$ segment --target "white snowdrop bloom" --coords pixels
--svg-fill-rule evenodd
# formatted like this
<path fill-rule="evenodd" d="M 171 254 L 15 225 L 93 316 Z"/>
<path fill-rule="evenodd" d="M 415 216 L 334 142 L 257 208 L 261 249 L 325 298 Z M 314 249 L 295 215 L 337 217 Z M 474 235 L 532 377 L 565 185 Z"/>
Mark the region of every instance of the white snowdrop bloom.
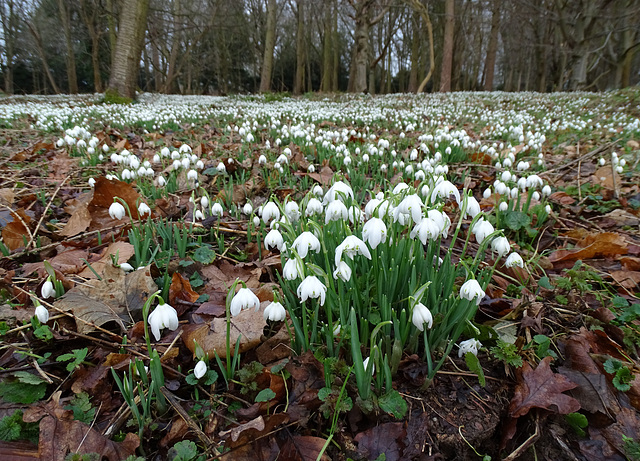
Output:
<path fill-rule="evenodd" d="M 172 162 L 172 169 L 175 170 L 179 170 L 182 166 L 181 161 L 177 159 Z"/>
<path fill-rule="evenodd" d="M 200 209 L 198 209 L 195 211 L 194 218 L 196 221 L 200 221 L 205 219 L 205 217 L 203 213 Z"/>
<path fill-rule="evenodd" d="M 47 309 L 39 303 L 36 307 L 34 315 L 38 320 L 41 324 L 45 324 L 48 322 L 49 318 L 49 313 Z"/>
<path fill-rule="evenodd" d="M 267 161 L 267 159 L 265 155 L 260 155 L 258 161 L 259 165 L 265 165 Z"/>
<path fill-rule="evenodd" d="M 304 259 L 308 255 L 309 250 L 314 250 L 317 254 L 321 249 L 321 244 L 318 238 L 311 232 L 305 231 L 300 234 L 294 241 L 291 247 L 296 250 L 299 256 Z"/>
<path fill-rule="evenodd" d="M 532 194 L 532 199 L 536 201 L 539 201 L 541 197 L 540 193 L 538 191 L 534 191 Z"/>
<path fill-rule="evenodd" d="M 276 229 L 272 229 L 265 237 L 264 242 L 265 248 L 268 250 L 275 247 L 279 250 L 282 250 L 284 243 L 283 237 L 280 232 Z"/>
<path fill-rule="evenodd" d="M 441 234 L 441 230 L 436 222 L 430 218 L 426 217 L 428 218 L 423 218 L 420 222 L 416 224 L 410 234 L 410 238 L 414 238 L 418 237 L 423 244 L 423 245 L 427 245 L 427 241 L 435 239 Z"/>
<path fill-rule="evenodd" d="M 537 188 L 543 186 L 544 182 L 543 181 L 538 175 L 534 174 L 529 176 L 526 179 L 526 187 L 529 188 Z"/>
<path fill-rule="evenodd" d="M 201 160 L 197 160 L 195 163 L 195 167 L 200 170 L 204 168 L 204 162 Z"/>
<path fill-rule="evenodd" d="M 134 156 L 128 156 L 129 160 L 128 163 L 132 170 L 133 169 L 138 169 L 140 165 L 140 162 L 138 158 Z"/>
<path fill-rule="evenodd" d="M 336 269 L 333 273 L 334 279 L 340 279 L 347 283 L 350 279 L 352 274 L 352 270 L 348 264 L 344 261 L 340 261 Z"/>
<path fill-rule="evenodd" d="M 500 195 L 504 195 L 508 193 L 509 193 L 509 189 L 507 185 L 505 183 L 501 182 L 500 182 L 495 186 L 496 192 Z"/>
<path fill-rule="evenodd" d="M 484 219 L 485 218 L 480 218 L 472 228 L 472 232 L 475 236 L 478 243 L 481 244 L 483 240 L 495 231 L 495 230 L 492 224 Z"/>
<path fill-rule="evenodd" d="M 460 292 L 460 297 L 467 300 L 472 301 L 475 299 L 477 305 L 479 305 L 481 301 L 485 294 L 480 285 L 475 279 L 470 279 L 465 282 L 461 287 Z"/>
<path fill-rule="evenodd" d="M 344 220 L 348 219 L 348 211 L 345 205 L 339 200 L 335 200 L 330 202 L 325 211 L 325 224 L 327 224 L 331 221 Z"/>
<path fill-rule="evenodd" d="M 510 181 L 512 176 L 510 172 L 511 171 L 506 170 L 502 173 L 501 177 L 501 181 L 506 182 Z"/>
<path fill-rule="evenodd" d="M 193 170 L 189 170 L 187 174 L 187 178 L 188 180 L 192 180 L 194 181 L 198 179 L 198 175 L 197 171 L 192 169 Z"/>
<path fill-rule="evenodd" d="M 356 254 L 360 254 L 370 260 L 371 260 L 371 255 L 368 248 L 364 242 L 360 239 L 354 235 L 350 235 L 345 238 L 341 244 L 336 247 L 335 254 L 335 261 L 336 267 L 342 259 L 342 256 L 345 255 L 351 259 L 353 259 Z"/>
<path fill-rule="evenodd" d="M 276 221 L 280 219 L 280 210 L 274 202 L 271 201 L 267 203 L 262 207 L 262 218 L 265 224 L 269 224 L 272 219 Z"/>
<path fill-rule="evenodd" d="M 162 187 L 165 186 L 167 181 L 166 180 L 164 177 L 165 176 L 158 176 L 157 181 L 158 186 Z"/>
<path fill-rule="evenodd" d="M 295 257 L 291 259 L 287 260 L 283 268 L 283 277 L 287 280 L 291 281 L 298 278 L 302 272 L 302 268 L 300 262 Z"/>
<path fill-rule="evenodd" d="M 347 156 L 345 156 L 343 160 L 343 164 L 346 166 L 349 166 L 352 162 L 351 157 Z"/>
<path fill-rule="evenodd" d="M 515 187 L 511 189 L 510 193 L 510 197 L 513 198 L 517 198 L 519 194 L 519 191 L 517 187 Z"/>
<path fill-rule="evenodd" d="M 313 198 L 310 198 L 306 205 L 305 214 L 307 217 L 316 214 L 320 214 L 323 212 L 324 208 L 321 202 L 317 199 L 312 197 Z"/>
<path fill-rule="evenodd" d="M 547 196 L 551 195 L 551 188 L 549 185 L 545 185 L 542 189 L 542 195 L 546 197 Z"/>
<path fill-rule="evenodd" d="M 510 249 L 510 244 L 508 239 L 504 236 L 500 236 L 492 240 L 491 245 L 493 251 L 497 253 L 499 258 L 500 258 L 509 253 Z"/>
<path fill-rule="evenodd" d="M 253 224 L 255 227 L 259 227 L 261 222 L 260 218 L 258 216 L 254 216 L 253 219 Z"/>
<path fill-rule="evenodd" d="M 199 379 L 203 377 L 206 373 L 208 369 L 207 365 L 204 361 L 200 360 L 196 365 L 194 369 L 194 375 L 196 379 Z"/>
<path fill-rule="evenodd" d="M 89 155 L 93 155 L 95 153 L 95 149 L 93 147 L 89 147 L 87 148 L 87 152 Z"/>
<path fill-rule="evenodd" d="M 180 153 L 178 151 L 174 151 L 170 153 L 172 161 L 173 160 L 179 160 L 180 158 Z"/>
<path fill-rule="evenodd" d="M 51 297 L 55 297 L 56 294 L 53 282 L 52 282 L 50 277 L 48 277 L 46 281 L 43 284 L 41 288 L 41 295 L 42 299 L 46 299 Z M 42 323 L 46 323 L 46 321 L 44 322 L 40 322 Z"/>
<path fill-rule="evenodd" d="M 433 324 L 433 319 L 432 315 L 430 311 L 425 305 L 421 303 L 417 303 L 413 308 L 412 318 L 412 322 L 421 333 L 424 329 L 425 323 L 429 330 Z"/>
<path fill-rule="evenodd" d="M 491 197 L 492 193 L 491 188 L 487 188 L 483 193 L 483 198 L 487 199 Z"/>
<path fill-rule="evenodd" d="M 292 223 L 296 222 L 299 219 L 300 215 L 299 206 L 296 202 L 292 201 L 290 201 L 285 204 L 285 214 Z"/>
<path fill-rule="evenodd" d="M 221 204 L 217 202 L 214 202 L 211 208 L 211 213 L 213 217 L 218 217 L 222 216 L 224 212 L 223 208 Z"/>
<path fill-rule="evenodd" d="M 387 172 L 388 167 L 387 166 L 386 164 L 382 164 L 381 166 L 380 164 L 380 171 L 383 173 Z"/>
<path fill-rule="evenodd" d="M 297 289 L 297 294 L 300 300 L 303 302 L 310 298 L 319 299 L 320 305 L 324 305 L 325 301 L 326 293 L 327 289 L 325 285 L 315 276 L 307 276 L 300 284 Z"/>
<path fill-rule="evenodd" d="M 179 149 L 179 152 L 182 153 L 191 153 L 192 151 L 191 147 L 190 146 L 186 144 L 182 144 Z"/>
<path fill-rule="evenodd" d="M 120 264 L 120 268 L 124 271 L 128 273 L 128 272 L 132 272 L 134 269 L 132 265 L 131 267 L 131 264 L 125 262 Z"/>
<path fill-rule="evenodd" d="M 313 164 L 309 164 L 309 166 L 307 168 L 308 173 L 314 173 L 315 171 L 315 166 Z"/>
<path fill-rule="evenodd" d="M 251 214 L 253 211 L 253 207 L 250 202 L 248 202 L 243 206 L 242 210 L 243 214 L 247 215 L 247 216 Z"/>
<path fill-rule="evenodd" d="M 482 346 L 481 342 L 475 339 L 469 339 L 460 343 L 459 348 L 458 356 L 460 358 L 464 356 L 468 353 L 472 353 L 477 356 L 478 349 Z"/>
<path fill-rule="evenodd" d="M 623 158 L 619 160 L 619 164 L 622 168 L 623 167 L 626 165 L 626 160 Z"/>
<path fill-rule="evenodd" d="M 527 179 L 524 177 L 520 177 L 517 183 L 517 184 L 520 189 L 524 191 L 527 189 Z"/>
<path fill-rule="evenodd" d="M 621 165 L 617 165 L 619 166 L 616 166 L 616 172 L 620 174 L 621 173 L 624 171 L 623 167 Z"/>
<path fill-rule="evenodd" d="M 96 182 L 94 178 L 90 177 L 88 180 L 88 182 L 89 186 L 93 188 L 95 186 L 95 182 Z"/>
<path fill-rule="evenodd" d="M 381 243 L 385 242 L 387 237 L 387 228 L 385 223 L 381 219 L 373 217 L 366 222 L 363 227 L 363 240 L 368 243 L 371 248 L 374 249 Z"/>
<path fill-rule="evenodd" d="M 499 210 L 502 211 L 506 211 L 508 208 L 508 203 L 506 201 L 502 201 L 499 206 Z"/>
<path fill-rule="evenodd" d="M 370 357 L 367 357 L 367 358 L 363 360 L 363 366 L 365 370 L 366 372 L 367 370 L 369 365 L 370 359 Z M 375 365 L 372 361 L 371 363 L 371 374 L 372 376 L 375 372 Z"/>
<path fill-rule="evenodd" d="M 226 167 L 223 162 L 219 162 L 216 168 L 219 173 L 226 173 Z"/>
<path fill-rule="evenodd" d="M 160 152 L 160 155 L 165 158 L 170 156 L 170 152 L 169 148 L 165 146 L 165 147 L 162 148 Z"/>
<path fill-rule="evenodd" d="M 206 209 L 209 205 L 209 198 L 205 195 L 201 197 L 200 202 L 201 206 Z"/>
<path fill-rule="evenodd" d="M 276 162 L 280 164 L 288 164 L 288 159 L 286 155 L 282 154 L 277 158 Z"/>
<path fill-rule="evenodd" d="M 481 212 L 480 204 L 478 202 L 473 196 L 469 196 L 467 199 L 467 206 L 465 215 L 469 216 L 473 218 L 478 214 Z"/>
<path fill-rule="evenodd" d="M 460 206 L 460 194 L 456 186 L 449 181 L 442 181 L 434 187 L 431 196 L 431 203 L 434 203 L 437 197 L 448 199 L 452 194 L 457 202 Z"/>
<path fill-rule="evenodd" d="M 409 215 L 414 223 L 419 223 L 423 216 L 423 202 L 417 194 L 412 194 L 407 196 L 406 196 L 394 210 L 394 220 L 398 221 L 400 218 L 400 214 Z"/>
<path fill-rule="evenodd" d="M 109 151 L 109 146 L 107 144 L 103 144 L 102 149 L 104 153 L 108 153 Z"/>
<path fill-rule="evenodd" d="M 349 221 L 353 224 L 357 223 L 356 222 L 360 223 L 364 222 L 365 218 L 364 214 L 360 208 L 354 205 L 353 205 L 348 209 L 348 213 Z"/>
<path fill-rule="evenodd" d="M 58 147 L 63 147 L 65 143 L 64 139 L 62 138 L 61 138 L 57 140 L 56 145 Z"/>
<path fill-rule="evenodd" d="M 508 268 L 517 267 L 524 267 L 524 263 L 522 258 L 518 253 L 512 252 L 507 258 L 505 262 L 505 266 Z"/>
<path fill-rule="evenodd" d="M 283 155 L 284 153 L 287 157 L 291 157 L 292 153 L 291 149 L 288 147 L 287 147 L 283 149 Z"/>
<path fill-rule="evenodd" d="M 111 218 L 115 219 L 120 220 L 125 216 L 126 212 L 125 208 L 124 207 L 121 203 L 117 202 L 113 202 L 110 206 L 108 211 Z"/>
<path fill-rule="evenodd" d="M 160 163 L 161 159 L 161 158 L 159 154 L 155 154 L 152 159 L 153 163 Z"/>
<path fill-rule="evenodd" d="M 324 192 L 321 186 L 319 185 L 315 185 L 312 191 L 312 192 L 315 196 L 320 197 L 324 195 Z"/>
<path fill-rule="evenodd" d="M 168 328 L 173 331 L 176 330 L 179 324 L 177 312 L 171 305 L 162 303 L 158 305 L 148 316 L 148 324 L 156 340 L 159 341 L 161 337 L 160 329 Z"/>
<path fill-rule="evenodd" d="M 324 206 L 328 203 L 336 201 L 336 200 L 343 201 L 347 199 L 347 197 L 354 198 L 353 190 L 349 185 L 341 181 L 336 181 L 327 192 L 324 197 L 323 202 Z"/>
<path fill-rule="evenodd" d="M 364 154 L 362 157 L 362 160 L 364 163 L 368 163 L 369 161 L 369 156 L 368 154 Z"/>
<path fill-rule="evenodd" d="M 249 308 L 254 307 L 257 312 L 260 306 L 260 302 L 258 298 L 251 289 L 247 288 L 240 288 L 237 293 L 233 297 L 230 303 L 230 312 L 232 316 L 238 315 L 241 311 Z"/>
<path fill-rule="evenodd" d="M 282 304 L 278 302 L 271 302 L 265 309 L 263 314 L 264 320 L 277 321 L 281 321 L 285 320 L 286 316 L 286 310 Z"/>
<path fill-rule="evenodd" d="M 409 185 L 403 182 L 399 182 L 394 188 L 392 192 L 393 195 L 397 195 L 401 193 L 402 193 L 402 191 L 409 189 Z"/>
<path fill-rule="evenodd" d="M 138 213 L 140 217 L 143 217 L 145 215 L 149 215 L 151 214 L 151 210 L 149 206 L 144 202 L 141 202 L 138 206 Z"/>

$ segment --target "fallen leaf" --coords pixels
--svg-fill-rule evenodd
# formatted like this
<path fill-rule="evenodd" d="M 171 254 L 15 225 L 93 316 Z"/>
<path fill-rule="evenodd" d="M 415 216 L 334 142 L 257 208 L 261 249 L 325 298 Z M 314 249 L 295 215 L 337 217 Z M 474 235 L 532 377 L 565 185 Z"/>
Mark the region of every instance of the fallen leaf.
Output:
<path fill-rule="evenodd" d="M 191 287 L 189 280 L 177 272 L 174 272 L 172 276 L 172 281 L 169 290 L 169 304 L 174 306 L 181 301 L 185 301 L 189 303 L 195 302 L 200 297 Z"/>
<path fill-rule="evenodd" d="M 182 337 L 185 344 L 190 351 L 195 354 L 195 341 L 212 359 L 217 354 L 221 357 L 226 357 L 227 331 L 227 324 L 226 318 L 214 318 L 208 323 L 197 325 L 185 325 Z M 266 322 L 262 316 L 267 303 L 263 303 L 258 311 L 251 309 L 243 310 L 237 315 L 230 318 L 231 327 L 229 340 L 232 354 L 234 353 L 236 342 L 240 341 L 239 351 L 242 353 L 256 347 L 260 344 Z"/>
<path fill-rule="evenodd" d="M 90 230 L 101 229 L 107 225 L 111 225 L 115 222 L 120 222 L 110 217 L 108 211 L 111 205 L 116 197 L 122 199 L 126 204 L 133 219 L 139 219 L 137 207 L 141 199 L 137 191 L 129 184 L 116 179 L 112 180 L 108 180 L 105 176 L 100 176 L 95 181 L 93 196 L 88 206 L 88 210 L 92 218 Z"/>
<path fill-rule="evenodd" d="M 616 209 L 602 216 L 603 219 L 610 219 L 614 221 L 619 227 L 626 226 L 637 226 L 640 222 L 640 218 L 625 210 L 621 209 Z"/>
<path fill-rule="evenodd" d="M 628 290 L 635 290 L 640 284 L 640 271 L 618 270 L 620 271 L 612 271 L 610 274 L 613 279 L 620 285 Z"/>
<path fill-rule="evenodd" d="M 593 183 L 598 185 L 606 189 L 613 190 L 614 188 L 613 170 L 610 165 L 606 165 L 597 169 L 593 175 L 592 178 Z M 616 184 L 620 185 L 621 181 L 619 174 L 616 172 L 615 174 Z"/>
<path fill-rule="evenodd" d="M 574 203 L 575 199 L 565 192 L 563 191 L 559 191 L 552 193 L 549 197 L 549 201 L 563 205 L 570 205 Z"/>
<path fill-rule="evenodd" d="M 220 432 L 219 436 L 227 440 L 226 445 L 232 448 L 247 444 L 261 436 L 272 431 L 279 425 L 287 423 L 289 419 L 288 415 L 284 413 L 280 413 L 272 415 L 259 416 L 246 423 L 237 426 L 229 430 Z"/>
<path fill-rule="evenodd" d="M 282 448 L 282 450 L 278 457 L 278 461 L 316 461 L 326 442 L 326 440 L 318 437 L 308 436 L 292 436 Z M 330 461 L 330 458 L 324 453 L 319 459 L 323 461 Z"/>
<path fill-rule="evenodd" d="M 14 189 L 6 188 L 0 188 L 0 204 L 2 204 L 10 207 L 13 203 L 15 199 L 15 194 L 13 190 Z"/>
<path fill-rule="evenodd" d="M 308 176 L 315 180 L 323 186 L 328 186 L 331 182 L 334 176 L 334 172 L 329 165 L 324 165 L 318 173 L 309 173 Z"/>
<path fill-rule="evenodd" d="M 85 267 L 85 263 L 81 260 L 88 258 L 88 253 L 86 250 L 71 248 L 67 248 L 66 251 L 59 253 L 54 257 L 48 260 L 53 268 L 63 274 L 77 274 Z M 38 276 L 42 278 L 45 273 L 43 262 L 37 262 L 33 263 L 27 263 L 22 266 L 22 274 L 28 275 L 38 270 Z"/>
<path fill-rule="evenodd" d="M 260 280 L 263 270 L 262 268 L 253 263 L 244 263 L 232 265 L 228 260 L 223 261 L 206 266 L 201 270 L 201 275 L 209 280 L 207 287 L 208 290 L 229 292 L 228 291 L 235 280 L 238 279 L 245 282 L 247 287 L 255 289 L 260 286 Z"/>
<path fill-rule="evenodd" d="M 88 260 L 92 267 L 93 271 L 87 267 L 79 274 L 82 277 L 92 279 L 96 278 L 95 272 L 101 275 L 108 267 L 112 267 L 112 255 L 117 257 L 116 263 L 121 264 L 129 260 L 134 255 L 135 251 L 134 247 L 130 243 L 121 241 L 113 242 L 98 255 L 92 254 Z"/>
<path fill-rule="evenodd" d="M 358 444 L 358 453 L 367 459 L 372 460 L 376 460 L 380 454 L 385 454 L 386 461 L 396 461 L 401 459 L 402 453 L 404 446 L 403 442 L 406 436 L 406 432 L 404 428 L 404 423 L 398 422 L 390 422 L 381 424 L 363 432 L 358 433 L 354 439 Z"/>
<path fill-rule="evenodd" d="M 557 250 L 549 256 L 549 260 L 554 263 L 564 261 L 572 261 L 611 257 L 628 253 L 628 247 L 624 239 L 621 235 L 614 233 L 601 233 L 599 234 L 591 234 L 579 241 L 575 246 L 579 248 L 569 250 L 563 249 Z"/>
<path fill-rule="evenodd" d="M 626 454 L 625 445 L 623 438 L 625 436 L 635 441 L 637 441 L 640 435 L 640 417 L 635 409 L 626 408 L 622 407 L 616 415 L 616 422 L 610 425 L 600 429 L 600 431 L 609 444 L 616 448 L 621 454 Z"/>
<path fill-rule="evenodd" d="M 76 318 L 77 331 L 84 334 L 94 331 L 96 326 L 101 326 L 114 321 L 124 332 L 126 324 L 141 318 L 142 308 L 149 296 L 156 291 L 157 287 L 151 276 L 149 268 L 125 274 L 122 269 L 107 265 L 101 281 L 95 280 L 89 285 L 78 285 L 54 302 L 54 306 L 59 309 L 72 312 Z"/>
<path fill-rule="evenodd" d="M 640 271 L 640 258 L 631 256 L 623 256 L 618 258 L 618 260 L 621 264 L 623 269 L 629 271 Z"/>
<path fill-rule="evenodd" d="M 560 367 L 559 372 L 578 386 L 570 391 L 571 396 L 575 398 L 580 404 L 582 409 L 590 413 L 601 413 L 613 419 L 615 414 L 619 411 L 620 407 L 613 393 L 608 385 L 606 376 L 600 373 L 590 373 L 569 369 L 565 367 Z"/>
<path fill-rule="evenodd" d="M 509 407 L 509 415 L 514 418 L 524 416 L 533 408 L 540 408 L 563 414 L 575 412 L 580 409 L 580 403 L 574 398 L 562 393 L 578 386 L 561 374 L 553 373 L 550 367 L 551 357 L 545 357 L 538 365 L 535 370 L 525 361 L 519 375 L 519 381 Z"/>
<path fill-rule="evenodd" d="M 30 226 L 31 218 L 26 214 L 25 209 L 21 208 L 11 213 L 13 220 L 5 225 L 2 231 L 2 239 L 7 248 L 12 251 L 22 247 L 29 241 L 29 231 L 26 226 Z"/>
<path fill-rule="evenodd" d="M 54 461 L 64 461 L 69 453 L 87 454 L 92 453 L 99 453 L 101 458 L 110 461 L 120 461 L 134 454 L 140 442 L 137 436 L 128 432 L 123 442 L 114 442 L 106 438 L 97 430 L 85 423 L 73 419 L 73 412 L 62 408 L 59 402 L 60 392 L 56 392 L 47 403 L 29 408 L 25 411 L 23 418 L 24 422 L 35 422 L 40 421 L 39 448 L 39 458 Z"/>
<path fill-rule="evenodd" d="M 62 230 L 59 233 L 60 236 L 67 237 L 71 237 L 87 230 L 91 224 L 92 218 L 88 208 L 91 196 L 87 196 L 84 201 L 74 208 L 69 219 Z"/>

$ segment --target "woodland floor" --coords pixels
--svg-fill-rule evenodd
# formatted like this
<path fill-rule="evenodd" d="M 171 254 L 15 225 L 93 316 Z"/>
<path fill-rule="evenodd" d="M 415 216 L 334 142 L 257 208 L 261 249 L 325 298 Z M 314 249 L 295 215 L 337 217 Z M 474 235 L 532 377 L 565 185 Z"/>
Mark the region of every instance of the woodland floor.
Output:
<path fill-rule="evenodd" d="M 138 194 L 131 186 L 97 181 L 92 201 L 76 219 L 83 231 L 63 230 L 82 202 L 89 173 L 97 179 L 105 167 L 81 167 L 78 159 L 54 144 L 61 134 L 33 130 L 25 123 L 0 130 L 0 226 L 9 254 L 0 259 L 0 319 L 2 346 L 0 353 L 0 420 L 22 410 L 23 417 L 0 425 L 0 449 L 1 459 L 65 459 L 68 453 L 100 453 L 105 460 L 125 459 L 141 445 L 147 459 L 315 460 L 331 432 L 334 436 L 323 456 L 334 460 L 541 459 L 599 460 L 640 459 L 640 363 L 637 352 L 640 344 L 640 197 L 639 140 L 566 133 L 562 139 L 547 139 L 544 147 L 546 168 L 538 173 L 553 186 L 551 217 L 522 251 L 537 262 L 521 287 L 510 282 L 518 272 L 496 273 L 475 319 L 477 326 L 501 331 L 501 338 L 511 337 L 515 348 L 500 360 L 487 340 L 478 356 L 486 378 L 485 386 L 454 353 L 429 386 L 424 386 L 426 365 L 418 356 L 404 356 L 393 384 L 408 404 L 407 416 L 399 420 L 379 410 L 366 414 L 356 405 L 332 422 L 336 403 L 318 400 L 318 390 L 325 386 L 323 364 L 311 354 L 292 355 L 283 324 L 259 324 L 257 337 L 242 355 L 241 367 L 247 371 L 228 389 L 220 379 L 215 386 L 189 385 L 184 381 L 194 363 L 188 341 L 206 336 L 198 328 L 216 319 L 224 321 L 225 290 L 239 277 L 264 301 L 278 281 L 279 255 L 247 242 L 247 222 L 228 216 L 194 226 L 190 240 L 224 236 L 222 248 L 211 238 L 215 254 L 172 258 L 167 265 L 170 282 L 168 302 L 176 308 L 182 325 L 174 332 L 166 331 L 157 347 L 163 362 L 168 410 L 163 414 L 153 413 L 140 442 L 110 368 L 123 375 L 132 357 L 147 355 L 141 321 L 124 325 L 127 339 L 115 323 L 83 323 L 78 306 L 88 299 L 107 305 L 116 293 L 123 292 L 128 306 L 141 306 L 159 272 L 152 263 L 134 281 L 113 268 L 109 254 L 119 252 L 120 263 L 135 255 L 127 237 L 128 225 L 112 221 L 105 210 L 114 195 Z M 110 145 L 149 158 L 160 146 L 190 143 L 210 168 L 239 151 L 241 142 L 226 139 L 212 124 L 147 133 L 138 127 L 100 130 L 96 136 Z M 66 289 L 85 287 L 73 297 L 46 303 L 51 315 L 48 332 L 38 331 L 31 322 L 35 309 L 29 293 L 38 294 L 47 274 L 43 261 L 49 260 Z M 450 167 L 450 175 L 466 176 L 466 184 L 480 191 L 496 177 L 494 168 L 476 157 Z M 190 220 L 189 190 L 184 187 L 170 199 L 155 201 L 156 217 Z M 281 197 L 298 192 L 288 188 L 269 189 L 250 175 L 243 189 L 233 190 L 261 204 L 271 192 Z M 614 150 L 625 153 L 628 168 L 623 176 L 596 161 Z M 202 185 L 214 196 L 225 193 L 214 178 Z M 256 393 L 269 387 L 276 397 L 255 404 Z M 98 283 L 86 261 L 103 277 Z M 351 384 L 345 389 L 355 399 L 357 392 Z M 514 232 L 512 241 L 527 240 Z M 187 439 L 196 445 L 175 445 Z M 327 178 L 316 175 L 323 186 Z"/>

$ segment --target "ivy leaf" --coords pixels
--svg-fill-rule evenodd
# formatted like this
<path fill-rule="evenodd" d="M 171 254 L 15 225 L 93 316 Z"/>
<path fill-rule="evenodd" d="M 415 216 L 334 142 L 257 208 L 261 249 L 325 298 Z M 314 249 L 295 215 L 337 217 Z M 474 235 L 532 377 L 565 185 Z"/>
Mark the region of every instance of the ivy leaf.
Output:
<path fill-rule="evenodd" d="M 204 245 L 199 247 L 194 253 L 192 259 L 205 265 L 211 264 L 215 260 L 216 254 L 214 250 L 213 250 L 210 245 Z"/>
<path fill-rule="evenodd" d="M 0 397 L 8 402 L 15 403 L 30 404 L 43 398 L 46 392 L 47 383 L 43 382 L 39 384 L 27 384 L 14 377 L 6 379 L 4 382 L 0 382 Z"/>

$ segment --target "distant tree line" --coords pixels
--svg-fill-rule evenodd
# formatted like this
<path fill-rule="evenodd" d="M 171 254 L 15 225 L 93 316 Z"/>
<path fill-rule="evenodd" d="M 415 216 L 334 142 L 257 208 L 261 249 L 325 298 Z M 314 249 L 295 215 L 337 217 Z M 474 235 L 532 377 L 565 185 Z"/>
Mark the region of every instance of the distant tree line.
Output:
<path fill-rule="evenodd" d="M 600 90 L 637 85 L 640 79 L 640 0 L 0 0 L 0 64 L 4 92 L 41 94 L 113 91 L 123 96 L 135 97 L 135 90 L 179 94 L 219 94 L 276 91 L 295 93 L 344 91 L 378 93 L 428 91 L 479 90 L 531 91 Z"/>

